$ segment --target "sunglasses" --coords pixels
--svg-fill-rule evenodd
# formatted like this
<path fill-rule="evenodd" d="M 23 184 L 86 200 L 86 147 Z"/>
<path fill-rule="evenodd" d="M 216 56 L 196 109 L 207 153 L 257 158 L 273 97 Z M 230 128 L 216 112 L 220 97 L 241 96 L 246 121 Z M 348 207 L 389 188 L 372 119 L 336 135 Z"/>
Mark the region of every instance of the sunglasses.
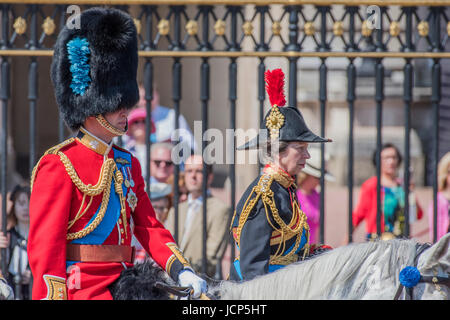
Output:
<path fill-rule="evenodd" d="M 132 125 L 137 124 L 145 124 L 146 120 L 145 122 L 145 119 L 139 119 L 137 120 L 136 120 L 131 123 Z"/>
<path fill-rule="evenodd" d="M 173 164 L 173 162 L 172 161 L 156 160 L 152 160 L 153 163 L 158 167 L 160 167 L 161 163 L 164 163 L 166 167 L 174 165 Z"/>

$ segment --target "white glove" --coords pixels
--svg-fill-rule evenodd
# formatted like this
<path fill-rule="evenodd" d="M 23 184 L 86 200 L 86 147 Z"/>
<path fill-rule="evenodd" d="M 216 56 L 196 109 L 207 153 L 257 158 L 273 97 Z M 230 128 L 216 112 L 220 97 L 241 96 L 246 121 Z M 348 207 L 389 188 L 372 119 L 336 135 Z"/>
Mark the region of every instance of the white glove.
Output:
<path fill-rule="evenodd" d="M 206 292 L 207 288 L 207 284 L 206 281 L 196 275 L 195 273 L 188 269 L 184 269 L 180 271 L 178 281 L 180 286 L 185 287 L 192 287 L 194 291 L 193 293 L 193 297 L 195 298 L 199 298 L 201 294 Z"/>

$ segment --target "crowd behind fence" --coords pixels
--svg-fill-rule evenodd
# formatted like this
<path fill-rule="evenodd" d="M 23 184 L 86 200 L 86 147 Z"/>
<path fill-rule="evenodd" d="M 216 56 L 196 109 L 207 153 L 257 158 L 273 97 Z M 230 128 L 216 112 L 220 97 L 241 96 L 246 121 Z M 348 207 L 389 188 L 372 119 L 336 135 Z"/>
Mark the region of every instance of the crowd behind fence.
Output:
<path fill-rule="evenodd" d="M 356 59 L 372 59 L 375 83 L 376 135 L 376 176 L 381 176 L 382 119 L 385 96 L 385 58 L 404 59 L 403 75 L 404 131 L 404 168 L 411 167 L 410 154 L 411 109 L 413 101 L 414 79 L 414 59 L 431 59 L 431 112 L 433 119 L 432 158 L 434 171 L 432 180 L 433 196 L 433 242 L 437 241 L 437 209 L 439 145 L 439 133 L 441 90 L 441 60 L 450 58 L 450 54 L 446 49 L 450 33 L 450 23 L 446 1 L 400 1 L 391 1 L 388 7 L 386 1 L 359 1 L 359 6 L 352 1 L 150 1 L 99 1 L 126 11 L 133 15 L 139 36 L 139 55 L 143 66 L 142 70 L 146 116 L 146 164 L 150 163 L 152 107 L 155 89 L 155 66 L 160 58 L 171 58 L 171 96 L 175 113 L 174 130 L 181 128 L 179 121 L 183 104 L 182 89 L 182 77 L 183 63 L 188 59 L 200 59 L 198 86 L 200 93 L 202 134 L 210 128 L 209 121 L 214 115 L 214 108 L 211 104 L 211 66 L 213 57 L 228 60 L 227 82 L 229 114 L 229 129 L 236 130 L 238 86 L 247 85 L 238 82 L 238 59 L 257 59 L 259 63 L 256 69 L 260 125 L 263 120 L 266 98 L 264 80 L 267 58 L 277 58 L 288 61 L 288 82 L 286 86 L 289 106 L 297 106 L 299 60 L 305 57 L 320 58 L 318 99 L 320 107 L 320 135 L 325 137 L 328 75 L 327 59 L 337 57 L 348 58 L 346 99 L 349 114 L 348 141 L 347 185 L 348 189 L 348 242 L 352 242 L 353 224 L 354 152 L 354 123 L 357 77 Z M 40 157 L 37 151 L 36 142 L 39 131 L 36 125 L 40 101 L 39 90 L 47 84 L 39 83 L 38 66 L 43 59 L 51 59 L 53 44 L 59 29 L 67 22 L 77 25 L 73 13 L 98 3 L 94 1 L 57 1 L 0 1 L 1 18 L 0 47 L 1 65 L 0 69 L 1 131 L 0 151 L 1 157 L 2 233 L 7 233 L 7 143 L 9 131 L 8 105 L 11 100 L 11 67 L 18 57 L 29 57 L 28 75 L 14 75 L 28 80 L 29 121 L 29 174 Z M 320 209 L 319 242 L 325 243 L 325 147 L 321 144 Z M 179 242 L 178 225 L 180 190 L 179 181 L 182 168 L 175 163 L 173 175 L 173 203 L 175 222 L 174 238 Z M 230 183 L 230 220 L 236 206 L 236 168 L 234 162 L 229 165 L 228 175 Z M 377 207 L 376 234 L 382 234 L 382 186 L 378 178 L 376 193 Z M 203 222 L 208 215 L 206 201 L 208 194 L 207 184 L 208 164 L 203 162 Z M 207 230 L 205 223 L 202 229 L 202 266 L 200 272 L 206 273 Z M 405 187 L 405 236 L 410 237 L 409 190 Z M 60 142 L 67 138 L 67 131 L 61 118 L 58 125 L 58 135 Z M 150 192 L 151 167 L 147 165 L 145 169 L 147 192 Z M 6 250 L 2 249 L 1 264 L 3 274 L 7 273 Z M 411 178 L 409 170 L 404 170 L 404 185 L 409 186 Z M 273 50 L 276 38 L 282 45 L 280 50 Z M 203 153 L 209 142 L 203 139 L 200 148 Z M 231 245 L 231 262 L 237 253 Z M 399 16 L 394 16 L 392 6 L 398 8 Z M 343 44 L 337 51 L 336 42 Z M 273 4 L 279 6 L 274 14 Z M 226 235 L 231 244 L 233 239 Z"/>

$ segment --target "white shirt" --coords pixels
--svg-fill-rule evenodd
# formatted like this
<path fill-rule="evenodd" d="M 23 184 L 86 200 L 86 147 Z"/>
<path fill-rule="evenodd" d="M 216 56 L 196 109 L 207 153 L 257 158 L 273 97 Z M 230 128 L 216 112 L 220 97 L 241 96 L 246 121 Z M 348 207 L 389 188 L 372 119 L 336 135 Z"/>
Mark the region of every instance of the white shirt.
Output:
<path fill-rule="evenodd" d="M 202 206 L 203 202 L 201 196 L 195 199 L 193 199 L 191 194 L 189 194 L 187 199 L 188 207 L 185 223 L 184 227 L 183 238 L 181 242 L 180 248 L 183 249 L 186 243 L 188 234 L 195 216 L 198 212 L 198 209 Z"/>

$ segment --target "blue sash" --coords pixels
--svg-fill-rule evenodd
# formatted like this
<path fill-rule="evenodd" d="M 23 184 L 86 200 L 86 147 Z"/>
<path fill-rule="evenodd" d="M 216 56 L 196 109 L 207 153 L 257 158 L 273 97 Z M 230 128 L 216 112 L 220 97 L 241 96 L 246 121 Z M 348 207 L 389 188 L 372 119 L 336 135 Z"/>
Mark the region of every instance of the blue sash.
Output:
<path fill-rule="evenodd" d="M 92 232 L 81 238 L 74 240 L 70 243 L 75 244 L 102 245 L 109 236 L 119 220 L 121 213 L 120 199 L 115 190 L 115 184 L 111 183 L 110 195 L 109 200 L 105 214 L 101 222 Z M 113 148 L 114 156 L 118 170 L 125 174 L 128 166 L 131 173 L 131 154 Z M 100 208 L 100 206 L 86 226 L 86 227 L 90 225 L 98 215 Z M 122 190 L 125 198 L 127 195 L 127 188 L 122 182 Z M 67 267 L 72 264 L 76 261 L 67 261 Z M 127 161 L 117 161 L 118 157 Z"/>

